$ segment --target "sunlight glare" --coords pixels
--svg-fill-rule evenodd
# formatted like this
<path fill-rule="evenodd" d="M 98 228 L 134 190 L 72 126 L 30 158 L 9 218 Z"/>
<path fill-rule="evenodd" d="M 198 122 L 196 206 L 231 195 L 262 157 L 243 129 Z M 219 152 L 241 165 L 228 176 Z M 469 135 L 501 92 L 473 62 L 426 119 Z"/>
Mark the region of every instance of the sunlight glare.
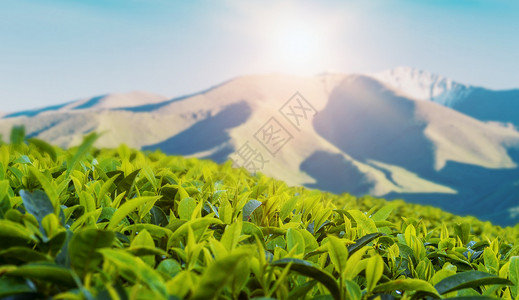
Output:
<path fill-rule="evenodd" d="M 277 32 L 277 39 L 275 42 L 276 56 L 281 66 L 288 71 L 302 73 L 314 72 L 320 68 L 319 64 L 322 60 L 325 54 L 323 50 L 323 34 L 319 34 L 316 29 L 304 24 L 289 24 L 291 25 L 280 26 Z"/>

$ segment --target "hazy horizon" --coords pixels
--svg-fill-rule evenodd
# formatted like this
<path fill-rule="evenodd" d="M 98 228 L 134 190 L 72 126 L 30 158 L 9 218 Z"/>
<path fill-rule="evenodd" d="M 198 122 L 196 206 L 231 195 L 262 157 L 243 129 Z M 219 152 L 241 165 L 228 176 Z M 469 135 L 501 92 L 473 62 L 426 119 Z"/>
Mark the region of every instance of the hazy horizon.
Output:
<path fill-rule="evenodd" d="M 519 3 L 510 1 L 489 1 L 449 0 L 416 2 L 398 1 L 343 2 L 331 0 L 315 3 L 309 1 L 221 2 L 202 1 L 182 3 L 161 0 L 143 1 L 109 0 L 105 1 L 23 0 L 14 2 L 0 0 L 0 37 L 5 44 L 0 49 L 0 78 L 2 85 L 0 92 L 0 112 L 11 112 L 63 103 L 91 96 L 134 91 L 143 91 L 174 97 L 201 91 L 229 79 L 248 74 L 283 73 L 302 75 L 313 75 L 328 71 L 340 73 L 361 73 L 382 71 L 400 66 L 408 66 L 441 75 L 461 83 L 495 89 L 519 88 L 519 40 L 512 37 L 519 36 Z"/>

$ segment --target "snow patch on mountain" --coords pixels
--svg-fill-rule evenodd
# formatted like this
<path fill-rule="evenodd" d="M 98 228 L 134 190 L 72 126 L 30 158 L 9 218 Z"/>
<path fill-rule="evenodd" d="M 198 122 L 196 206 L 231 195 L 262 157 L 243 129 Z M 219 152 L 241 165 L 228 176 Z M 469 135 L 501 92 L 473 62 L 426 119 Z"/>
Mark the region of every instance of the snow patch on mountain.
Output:
<path fill-rule="evenodd" d="M 461 84 L 451 80 L 443 76 L 410 67 L 399 67 L 392 69 L 376 73 L 367 74 L 380 81 L 395 90 L 399 91 L 405 95 L 415 99 L 435 102 L 448 107 L 453 107 L 457 101 L 464 99 L 471 93 L 472 87 L 468 85 Z"/>

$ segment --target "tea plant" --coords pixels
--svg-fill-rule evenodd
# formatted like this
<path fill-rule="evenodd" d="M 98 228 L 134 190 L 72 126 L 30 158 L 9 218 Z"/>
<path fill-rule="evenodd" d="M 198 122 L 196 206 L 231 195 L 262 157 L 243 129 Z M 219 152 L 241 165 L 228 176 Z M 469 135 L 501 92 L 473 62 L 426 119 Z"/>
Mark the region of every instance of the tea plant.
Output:
<path fill-rule="evenodd" d="M 15 299 L 255 299 L 406 299 L 438 298 L 477 299 L 496 298 L 519 299 L 519 228 L 500 228 L 471 217 L 458 217 L 435 208 L 408 204 L 401 201 L 388 202 L 370 197 L 356 198 L 348 194 L 337 195 L 293 187 L 259 174 L 252 177 L 243 169 L 233 169 L 230 163 L 219 165 L 212 162 L 137 151 L 122 146 L 114 150 L 91 150 L 97 135 L 88 135 L 81 146 L 65 151 L 35 139 L 24 140 L 22 129 L 15 129 L 11 137 L 11 144 L 0 145 L 0 296 Z"/>

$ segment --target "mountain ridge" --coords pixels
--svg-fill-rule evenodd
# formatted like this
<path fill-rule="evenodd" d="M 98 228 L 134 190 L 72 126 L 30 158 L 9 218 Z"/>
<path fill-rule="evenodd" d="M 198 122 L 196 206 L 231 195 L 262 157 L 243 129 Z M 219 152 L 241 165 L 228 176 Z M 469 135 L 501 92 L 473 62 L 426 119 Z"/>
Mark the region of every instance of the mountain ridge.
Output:
<path fill-rule="evenodd" d="M 469 85 L 462 84 L 443 76 L 415 68 L 405 67 L 399 67 L 392 69 L 376 73 L 368 74 L 374 78 L 389 85 L 391 87 L 402 92 L 408 96 L 420 100 L 426 100 L 436 102 L 446 106 L 451 107 L 461 98 L 465 98 L 469 94 L 473 87 Z"/>
<path fill-rule="evenodd" d="M 171 99 L 164 99 L 141 94 L 131 102 L 134 106 L 125 106 L 123 97 L 90 98 L 55 109 L 44 109 L 40 114 L 0 118 L 0 133 L 5 135 L 12 125 L 25 125 L 29 136 L 41 138 L 63 147 L 68 147 L 78 144 L 84 134 L 93 131 L 106 132 L 98 141 L 99 147 L 115 147 L 124 142 L 134 148 L 150 150 L 160 149 L 166 153 L 212 159 L 221 163 L 230 158 L 245 144 L 262 153 L 268 160 L 261 172 L 285 181 L 289 184 L 319 188 L 337 193 L 351 192 L 357 195 L 369 194 L 391 198 L 403 198 L 409 201 L 438 205 L 447 210 L 458 212 L 471 199 L 499 218 L 487 217 L 501 224 L 517 223 L 517 216 L 512 217 L 518 199 L 507 196 L 515 191 L 514 178 L 519 158 L 514 154 L 519 147 L 519 133 L 515 127 L 500 126 L 500 119 L 495 122 L 479 119 L 434 101 L 417 99 L 390 85 L 369 75 L 322 74 L 314 77 L 270 74 L 241 76 L 198 93 Z M 292 137 L 275 156 L 270 155 L 256 134 L 273 117 Z M 318 114 L 303 121 L 298 129 L 279 111 L 298 94 L 308 101 Z M 472 192 L 476 186 L 464 177 L 470 178 L 480 186 L 481 194 Z M 472 172 L 480 177 L 468 177 L 465 172 Z M 493 186 L 499 186 L 499 193 L 492 193 Z M 503 198 L 501 206 L 493 204 Z"/>
<path fill-rule="evenodd" d="M 497 90 L 461 83 L 441 75 L 417 68 L 401 66 L 379 72 L 353 73 L 324 72 L 314 76 L 325 80 L 331 78 L 343 78 L 349 76 L 366 76 L 371 77 L 398 91 L 404 96 L 415 99 L 435 102 L 448 107 L 455 108 L 461 100 L 465 100 L 472 91 L 477 90 L 488 92 L 506 93 L 510 92 L 514 93 L 519 92 L 519 88 Z M 252 74 L 233 77 L 209 88 L 201 91 L 171 98 L 145 91 L 135 91 L 120 93 L 113 93 L 98 95 L 91 97 L 33 109 L 11 112 L 4 112 L 0 117 L 8 118 L 26 115 L 33 116 L 46 111 L 82 109 L 118 109 L 138 112 L 150 108 L 159 108 L 171 102 L 178 101 L 205 93 L 233 81 L 256 76 Z M 102 106 L 90 105 L 89 103 L 118 100 L 136 101 L 138 102 L 130 105 L 115 104 Z M 281 73 L 264 74 L 270 76 L 297 76 Z"/>
<path fill-rule="evenodd" d="M 156 94 L 142 91 L 132 91 L 134 92 L 105 94 L 88 98 L 84 98 L 59 104 L 34 109 L 26 110 L 4 114 L 3 118 L 24 117 L 22 116 L 32 117 L 46 112 L 59 111 L 63 112 L 68 111 L 91 109 L 101 110 L 106 109 L 111 109 L 123 107 L 131 107 L 146 104 L 160 103 L 167 100 L 167 97 Z"/>

